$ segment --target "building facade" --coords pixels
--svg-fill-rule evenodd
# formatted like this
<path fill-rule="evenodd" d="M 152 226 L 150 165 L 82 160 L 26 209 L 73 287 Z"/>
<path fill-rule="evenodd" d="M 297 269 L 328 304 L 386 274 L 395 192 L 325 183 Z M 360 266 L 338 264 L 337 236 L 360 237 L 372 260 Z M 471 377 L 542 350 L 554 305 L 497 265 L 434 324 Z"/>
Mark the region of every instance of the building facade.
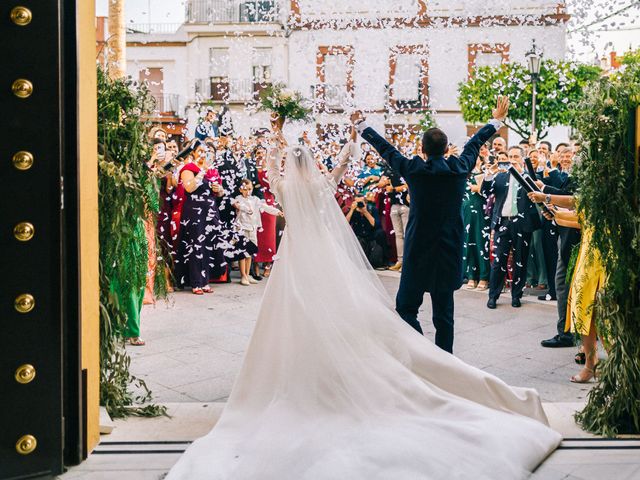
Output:
<path fill-rule="evenodd" d="M 471 0 L 370 0 L 366 2 L 301 0 L 281 1 L 187 0 L 185 22 L 172 33 L 161 25 L 131 25 L 127 39 L 128 72 L 134 79 L 147 80 L 165 110 L 186 121 L 187 129 L 191 134 L 204 107 L 229 105 L 237 134 L 245 135 L 268 124 L 267 114 L 255 111 L 256 97 L 265 84 L 280 81 L 301 92 L 314 103 L 316 125 L 291 125 L 291 129 L 315 131 L 319 137 L 342 131 L 348 123 L 346 112 L 354 108 L 365 110 L 373 125 L 389 134 L 416 131 L 424 110 L 434 111 L 436 122 L 449 133 L 452 141 L 460 145 L 474 128 L 463 121 L 457 101 L 458 84 L 473 74 L 474 66 L 525 61 L 525 54 L 534 39 L 546 58 L 561 59 L 565 57 L 567 13 L 564 2 L 553 1 L 513 0 L 506 6 Z M 550 135 L 559 139 L 566 136 L 566 129 L 555 129 Z"/>

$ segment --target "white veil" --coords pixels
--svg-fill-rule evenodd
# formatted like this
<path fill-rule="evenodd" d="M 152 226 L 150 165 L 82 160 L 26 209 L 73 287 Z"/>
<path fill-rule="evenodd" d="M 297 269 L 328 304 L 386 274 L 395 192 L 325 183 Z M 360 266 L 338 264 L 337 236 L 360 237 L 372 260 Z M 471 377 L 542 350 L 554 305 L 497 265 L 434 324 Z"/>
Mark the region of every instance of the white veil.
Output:
<path fill-rule="evenodd" d="M 339 270 L 330 272 L 330 276 L 340 275 L 340 283 L 346 280 L 348 285 L 356 284 L 378 298 L 383 299 L 391 307 L 391 300 L 371 266 L 335 198 L 336 184 L 334 179 L 321 171 L 312 153 L 307 147 L 295 145 L 287 149 L 284 164 L 284 177 L 280 187 L 275 191 L 284 210 L 287 223 L 287 234 L 293 241 L 292 250 L 309 257 L 305 262 L 306 267 L 318 272 L 328 266 L 327 256 L 331 256 L 341 261 L 335 262 Z M 335 277 L 332 283 L 339 281 Z M 356 288 L 349 289 L 352 293 Z"/>

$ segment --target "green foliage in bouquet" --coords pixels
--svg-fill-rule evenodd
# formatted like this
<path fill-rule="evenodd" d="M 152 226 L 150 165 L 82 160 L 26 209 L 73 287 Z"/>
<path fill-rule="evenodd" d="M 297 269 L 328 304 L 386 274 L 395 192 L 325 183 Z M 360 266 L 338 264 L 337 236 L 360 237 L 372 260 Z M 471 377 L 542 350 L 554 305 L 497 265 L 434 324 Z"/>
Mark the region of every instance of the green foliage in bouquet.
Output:
<path fill-rule="evenodd" d="M 532 113 L 532 85 L 527 67 L 517 63 L 510 63 L 495 67 L 481 67 L 475 70 L 474 74 L 468 81 L 460 83 L 458 100 L 465 121 L 476 124 L 484 122 L 491 117 L 492 110 L 495 106 L 495 99 L 500 95 L 508 96 L 511 103 L 508 117 L 504 125 L 525 138 L 529 138 Z M 546 60 L 541 63 L 540 76 L 537 86 L 536 126 L 539 140 L 547 136 L 549 127 L 560 125 L 568 126 L 573 123 L 576 107 L 583 96 L 583 90 L 587 83 L 598 78 L 601 72 L 599 67 L 571 62 Z"/>
<path fill-rule="evenodd" d="M 300 92 L 287 89 L 285 85 L 281 83 L 276 83 L 266 87 L 260 94 L 260 110 L 274 112 L 282 119 L 305 121 L 311 120 L 311 115 L 312 109 L 306 105 L 307 101 Z"/>
<path fill-rule="evenodd" d="M 580 160 L 574 169 L 578 185 L 579 207 L 587 223 L 594 227 L 592 244 L 600 253 L 607 277 L 603 292 L 598 295 L 593 308 L 599 337 L 608 348 L 608 359 L 599 364 L 600 381 L 589 393 L 586 407 L 576 414 L 576 420 L 587 430 L 597 434 L 612 436 L 621 433 L 640 432 L 640 178 L 638 170 L 638 154 L 634 146 L 640 131 L 637 114 L 640 103 L 640 51 L 634 53 L 636 61 L 628 57 L 624 70 L 601 78 L 586 89 L 584 99 L 578 106 L 576 113 L 576 126 L 583 144 Z"/>
<path fill-rule="evenodd" d="M 98 74 L 99 215 L 100 267 L 100 402 L 114 418 L 135 415 L 153 416 L 166 413 L 164 407 L 146 404 L 151 398 L 151 393 L 143 381 L 129 374 L 130 359 L 124 347 L 123 335 L 127 322 L 123 300 L 145 288 L 148 263 L 148 247 L 142 219 L 152 217 L 159 211 L 159 187 L 146 166 L 151 151 L 142 117 L 149 114 L 153 106 L 153 100 L 146 86 L 137 87 L 129 80 L 113 80 L 99 67 Z M 155 274 L 156 296 L 166 296 L 166 262 L 159 257 Z M 133 383 L 142 394 L 133 394 L 129 389 Z"/>

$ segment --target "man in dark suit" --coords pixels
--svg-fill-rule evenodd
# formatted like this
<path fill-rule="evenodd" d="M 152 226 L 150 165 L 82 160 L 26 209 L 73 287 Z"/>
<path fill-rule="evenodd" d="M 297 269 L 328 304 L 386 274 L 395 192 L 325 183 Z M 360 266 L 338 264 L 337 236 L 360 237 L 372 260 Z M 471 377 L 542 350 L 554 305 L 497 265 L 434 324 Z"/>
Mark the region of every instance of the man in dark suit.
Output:
<path fill-rule="evenodd" d="M 557 244 L 558 250 L 555 281 L 556 285 L 558 319 L 556 325 L 557 332 L 555 336 L 541 341 L 542 347 L 553 348 L 574 347 L 574 338 L 572 332 L 564 332 L 566 317 L 570 278 L 567 282 L 566 274 L 573 247 L 580 242 L 580 231 L 572 228 L 557 226 L 558 235 Z M 543 193 L 550 195 L 573 195 L 575 187 L 572 177 L 568 175 L 553 179 L 551 172 L 548 177 L 538 182 L 538 186 L 542 188 Z"/>
<path fill-rule="evenodd" d="M 491 222 L 491 226 L 494 233 L 493 242 L 495 250 L 494 259 L 491 266 L 488 308 L 494 309 L 503 287 L 510 252 L 513 251 L 513 278 L 511 290 L 512 306 L 517 308 L 521 306 L 521 299 L 526 281 L 527 263 L 532 233 L 541 227 L 541 222 L 539 214 L 535 206 L 528 198 L 525 191 L 508 171 L 497 173 L 496 166 L 484 180 L 481 189 L 484 196 L 495 195 L 495 200 Z M 520 172 L 524 172 L 524 153 L 521 147 L 515 146 L 508 149 L 509 162 Z"/>
<path fill-rule="evenodd" d="M 469 140 L 460 156 L 444 157 L 448 147 L 447 135 L 441 129 L 431 128 L 425 132 L 422 141 L 422 151 L 427 160 L 419 156 L 410 159 L 405 157 L 394 147 L 367 125 L 361 112 L 355 112 L 351 117 L 362 137 L 370 143 L 394 171 L 404 178 L 408 186 L 410 198 L 410 212 L 405 238 L 403 267 L 399 290 L 396 299 L 396 309 L 402 318 L 418 332 L 422 332 L 417 316 L 425 292 L 429 292 L 432 300 L 433 322 L 436 330 L 435 343 L 444 350 L 452 353 L 454 336 L 454 291 L 461 287 L 463 278 L 463 226 L 461 210 L 468 175 L 475 165 L 481 146 L 497 132 L 508 113 L 509 100 L 501 96 L 493 113 L 493 119 Z"/>

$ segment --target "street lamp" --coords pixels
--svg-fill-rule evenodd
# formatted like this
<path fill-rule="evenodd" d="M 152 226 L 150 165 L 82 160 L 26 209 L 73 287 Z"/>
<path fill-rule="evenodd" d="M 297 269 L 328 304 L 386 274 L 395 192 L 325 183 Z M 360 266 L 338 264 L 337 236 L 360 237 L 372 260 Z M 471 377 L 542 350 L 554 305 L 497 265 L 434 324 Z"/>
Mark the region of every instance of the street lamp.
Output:
<path fill-rule="evenodd" d="M 537 141 L 536 130 L 536 118 L 537 82 L 539 77 L 542 53 L 537 47 L 534 39 L 533 38 L 531 49 L 525 54 L 528 62 L 528 67 L 531 78 L 532 86 L 532 111 L 531 134 L 530 142 L 534 142 Z"/>

